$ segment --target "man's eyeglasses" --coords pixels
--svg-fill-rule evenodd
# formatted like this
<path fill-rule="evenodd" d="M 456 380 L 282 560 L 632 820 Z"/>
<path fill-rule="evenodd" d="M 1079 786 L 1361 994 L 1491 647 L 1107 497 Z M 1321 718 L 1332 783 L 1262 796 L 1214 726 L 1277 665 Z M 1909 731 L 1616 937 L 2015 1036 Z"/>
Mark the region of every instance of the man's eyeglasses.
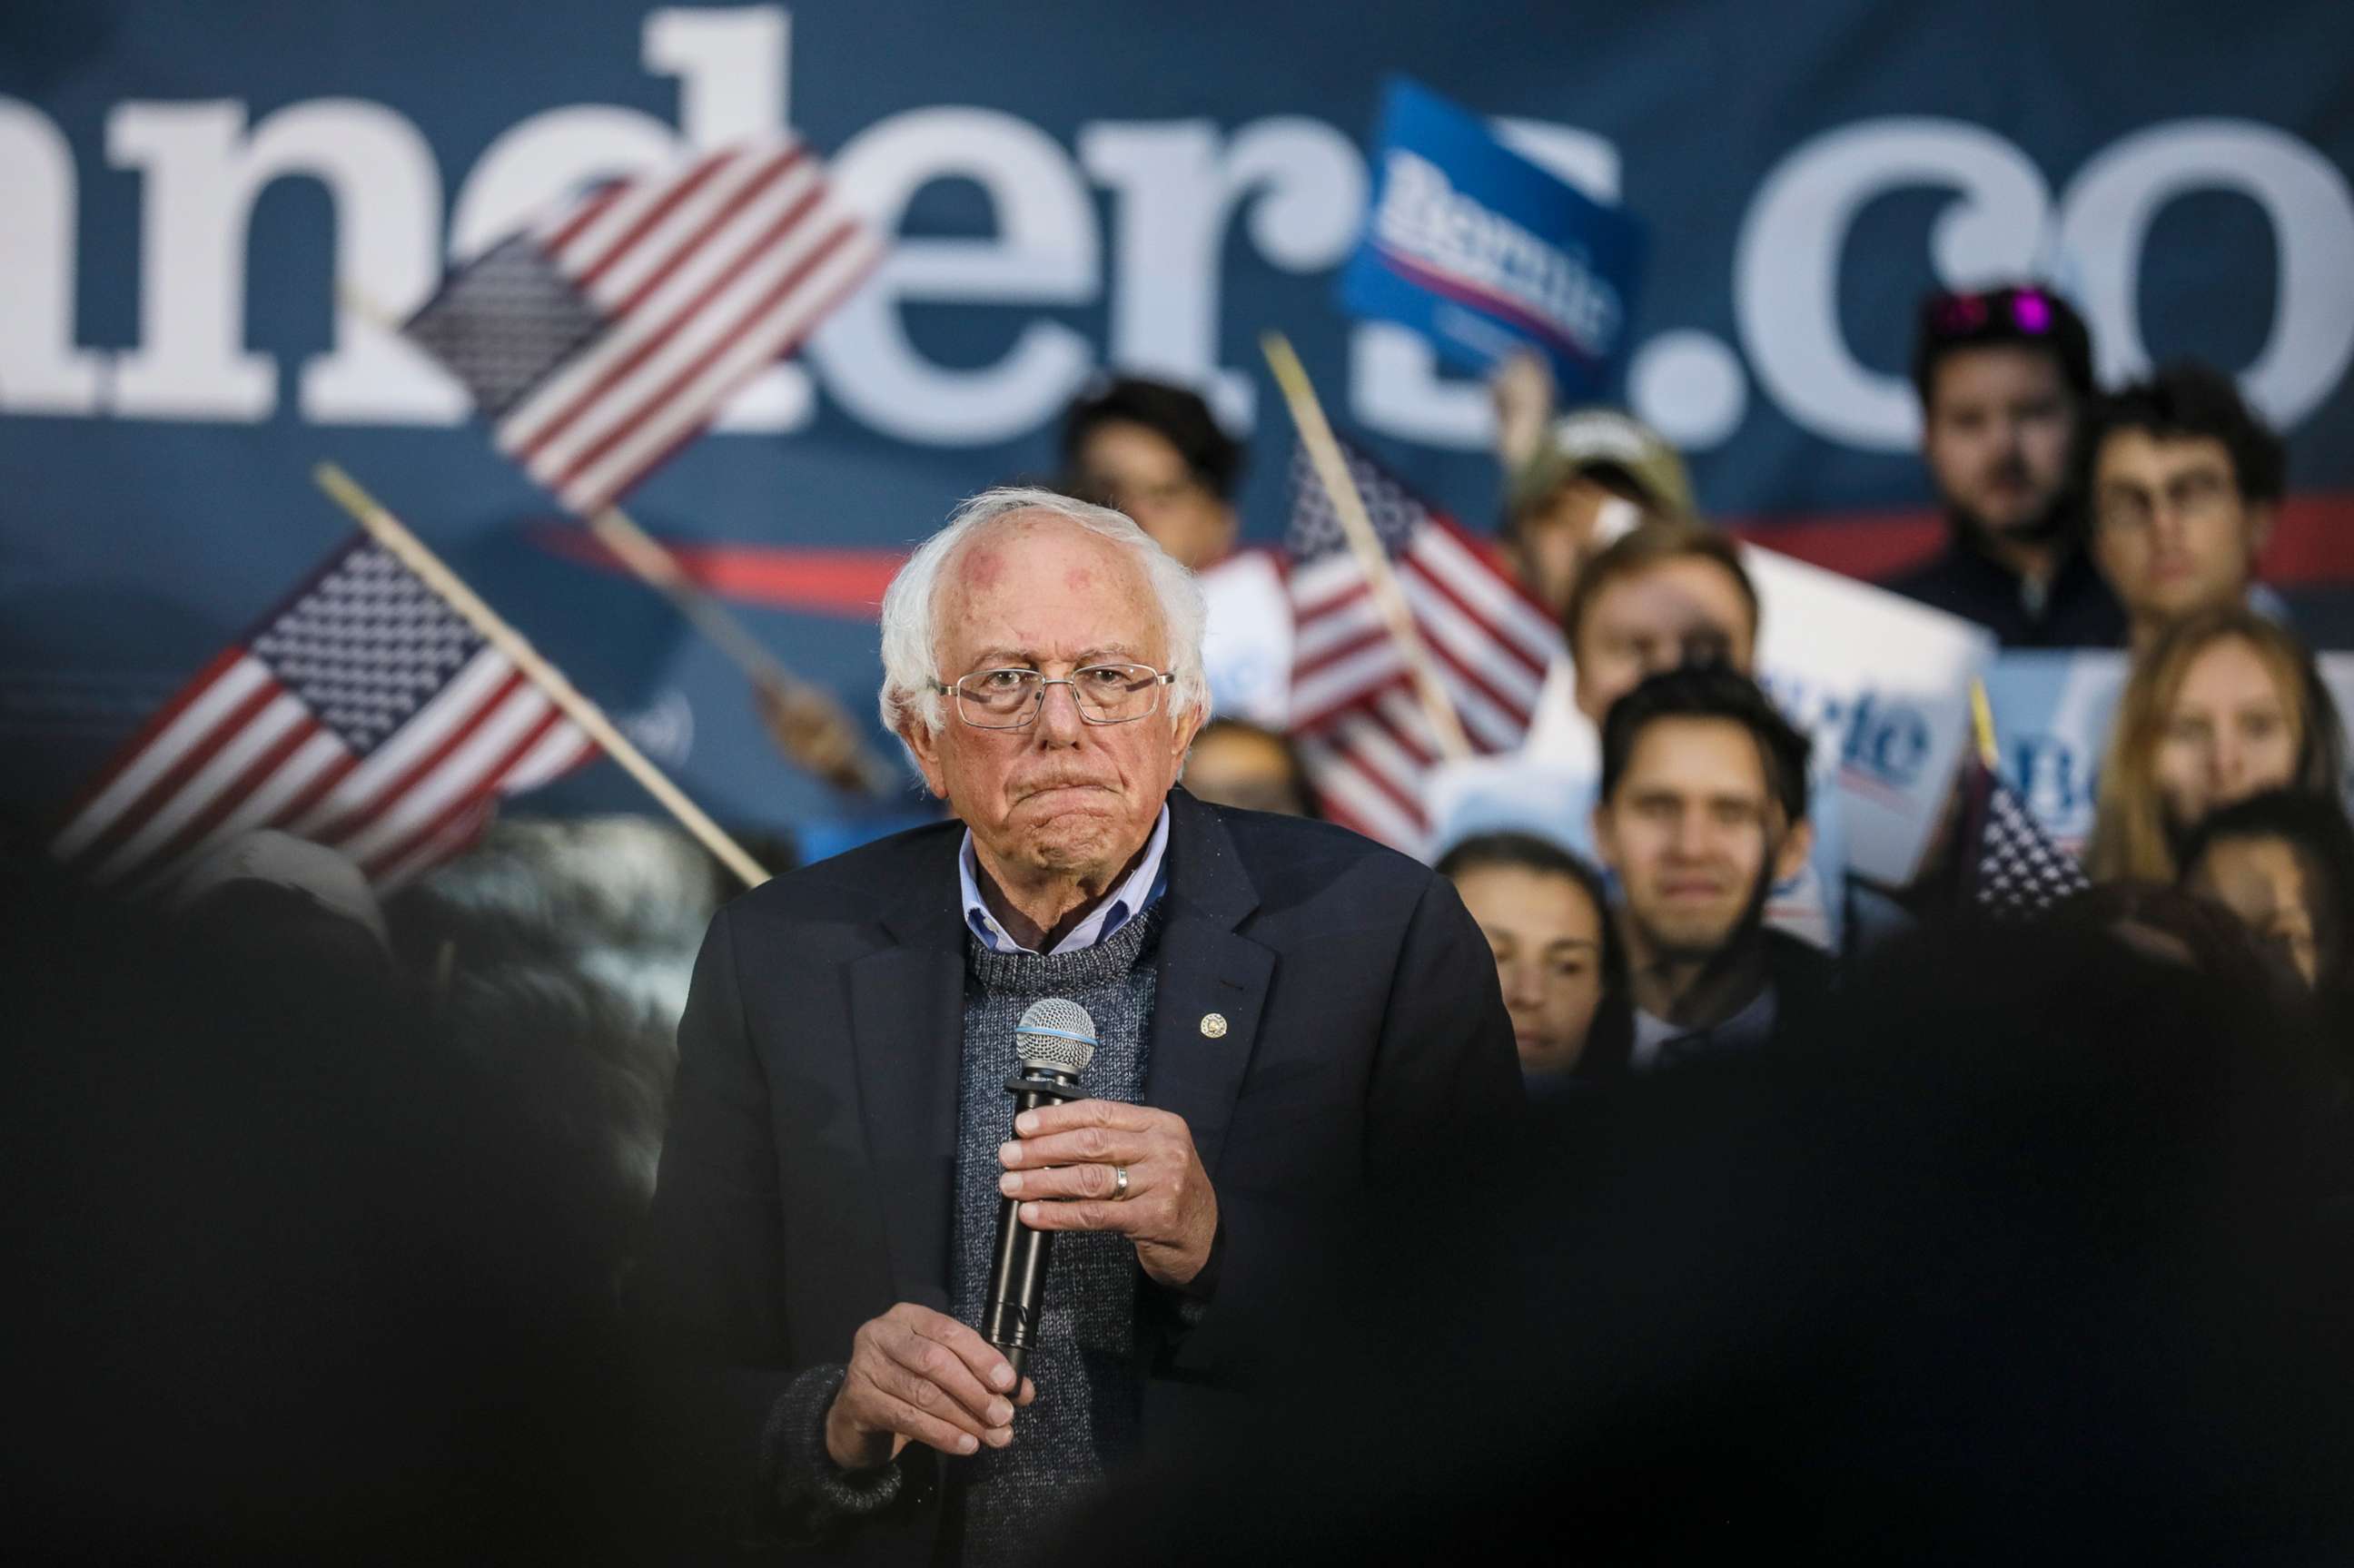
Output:
<path fill-rule="evenodd" d="M 2094 515 L 2100 527 L 2114 532 L 2138 532 L 2148 528 L 2161 509 L 2188 523 L 2204 523 L 2221 515 L 2235 495 L 2231 481 L 2221 472 L 2201 470 L 2176 476 L 2155 494 L 2140 484 L 2115 484 L 2102 486 L 2096 496 Z"/>
<path fill-rule="evenodd" d="M 970 726 L 990 729 L 1024 728 L 1037 719 L 1047 686 L 1070 686 L 1081 719 L 1094 725 L 1125 724 L 1147 718 L 1158 710 L 1161 691 L 1177 677 L 1139 663 L 1108 663 L 1081 667 L 1066 677 L 1049 679 L 1039 671 L 1026 668 L 1001 668 L 973 672 L 950 683 L 932 681 L 935 692 L 954 694 L 960 718 Z"/>
<path fill-rule="evenodd" d="M 2037 288 L 2007 288 L 1985 291 L 1935 294 L 1924 304 L 1924 323 L 1931 337 L 1942 341 L 1967 340 L 1988 336 L 2044 337 L 2056 330 L 2057 319 L 2053 296 Z"/>

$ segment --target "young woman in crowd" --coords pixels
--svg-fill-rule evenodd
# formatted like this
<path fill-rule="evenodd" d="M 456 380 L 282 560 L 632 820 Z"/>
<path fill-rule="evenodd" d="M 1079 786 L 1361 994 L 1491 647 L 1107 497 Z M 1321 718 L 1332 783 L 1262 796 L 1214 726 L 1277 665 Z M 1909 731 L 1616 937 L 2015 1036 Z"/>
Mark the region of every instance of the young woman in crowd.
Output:
<path fill-rule="evenodd" d="M 2090 862 L 2096 881 L 2131 878 L 2169 884 L 2178 880 L 2188 839 L 2210 812 L 2264 791 L 2287 789 L 2337 802 L 2342 798 L 2343 745 L 2338 712 L 2310 655 L 2290 632 L 2243 608 L 2230 607 L 2191 617 L 2175 627 L 2137 663 L 2121 701 L 2100 779 Z"/>
<path fill-rule="evenodd" d="M 1625 958 L 1598 874 L 1570 853 L 1547 840 L 1520 832 L 1498 832 L 1466 838 L 1440 859 L 1437 869 L 1454 883 L 1467 907 L 1490 940 L 1518 1044 L 1521 1064 L 1532 1093 L 1540 1096 L 1575 1076 L 1587 1079 L 1624 1069 L 1631 1037 L 1631 1011 Z"/>

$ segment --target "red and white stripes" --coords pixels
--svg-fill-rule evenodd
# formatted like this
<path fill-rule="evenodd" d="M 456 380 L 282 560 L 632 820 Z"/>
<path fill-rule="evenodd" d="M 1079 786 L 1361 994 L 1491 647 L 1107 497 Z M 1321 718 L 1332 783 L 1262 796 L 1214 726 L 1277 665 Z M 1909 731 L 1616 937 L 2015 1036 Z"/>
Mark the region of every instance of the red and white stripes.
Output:
<path fill-rule="evenodd" d="M 818 162 L 796 143 L 741 146 L 716 153 L 671 174 L 610 189 L 544 227 L 540 246 L 610 324 L 587 348 L 536 387 L 496 423 L 495 442 L 569 508 L 584 515 L 601 509 L 702 429 L 736 388 L 791 349 L 865 277 L 881 255 L 879 240 L 833 193 Z"/>
<path fill-rule="evenodd" d="M 104 885 L 142 889 L 162 884 L 212 845 L 253 828 L 278 828 L 344 852 L 381 890 L 398 886 L 472 842 L 497 796 L 548 782 L 594 754 L 595 744 L 493 649 L 482 649 L 397 732 L 364 758 L 355 753 L 249 652 L 232 646 L 139 731 L 84 791 L 51 847 L 55 855 Z"/>
<path fill-rule="evenodd" d="M 1411 853 L 1419 852 L 1429 828 L 1423 802 L 1426 773 L 1442 758 L 1439 746 L 1417 699 L 1405 662 L 1373 601 L 1368 583 L 1353 555 L 1336 550 L 1295 567 L 1288 583 L 1296 617 L 1292 726 L 1302 758 L 1328 814 L 1346 826 Z M 1501 576 L 1479 546 L 1442 518 L 1422 521 L 1393 562 L 1410 610 L 1475 751 L 1492 754 L 1520 746 L 1534 715 L 1548 667 L 1560 650 L 1561 636 L 1541 609 Z"/>

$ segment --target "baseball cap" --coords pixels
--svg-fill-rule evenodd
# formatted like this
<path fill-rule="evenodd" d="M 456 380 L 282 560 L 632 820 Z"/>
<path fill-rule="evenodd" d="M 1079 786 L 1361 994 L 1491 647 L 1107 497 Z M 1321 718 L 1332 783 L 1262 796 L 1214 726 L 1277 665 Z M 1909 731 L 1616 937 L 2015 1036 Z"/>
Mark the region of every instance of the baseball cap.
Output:
<path fill-rule="evenodd" d="M 1695 509 L 1688 474 L 1680 455 L 1656 430 L 1621 410 L 1606 407 L 1591 407 L 1566 412 L 1555 421 L 1540 450 L 1513 476 L 1508 497 L 1508 514 L 1516 517 L 1547 499 L 1573 478 L 1599 470 L 1623 475 L 1642 495 L 1648 509 L 1675 515 L 1691 515 Z"/>

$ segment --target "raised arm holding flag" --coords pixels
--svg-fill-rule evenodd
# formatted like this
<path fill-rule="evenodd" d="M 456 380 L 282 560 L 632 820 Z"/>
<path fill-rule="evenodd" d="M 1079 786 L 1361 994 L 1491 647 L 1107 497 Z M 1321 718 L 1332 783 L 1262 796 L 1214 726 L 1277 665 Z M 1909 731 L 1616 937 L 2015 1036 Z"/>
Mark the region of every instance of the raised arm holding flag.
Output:
<path fill-rule="evenodd" d="M 1481 545 L 1332 433 L 1287 344 L 1271 334 L 1267 348 L 1300 428 L 1286 586 L 1295 622 L 1290 727 L 1310 780 L 1329 817 L 1408 853 L 1424 852 L 1429 826 L 1424 795 L 1429 771 L 1443 760 L 1512 750 L 1525 738 L 1550 662 L 1560 654 L 1561 633 Z"/>

